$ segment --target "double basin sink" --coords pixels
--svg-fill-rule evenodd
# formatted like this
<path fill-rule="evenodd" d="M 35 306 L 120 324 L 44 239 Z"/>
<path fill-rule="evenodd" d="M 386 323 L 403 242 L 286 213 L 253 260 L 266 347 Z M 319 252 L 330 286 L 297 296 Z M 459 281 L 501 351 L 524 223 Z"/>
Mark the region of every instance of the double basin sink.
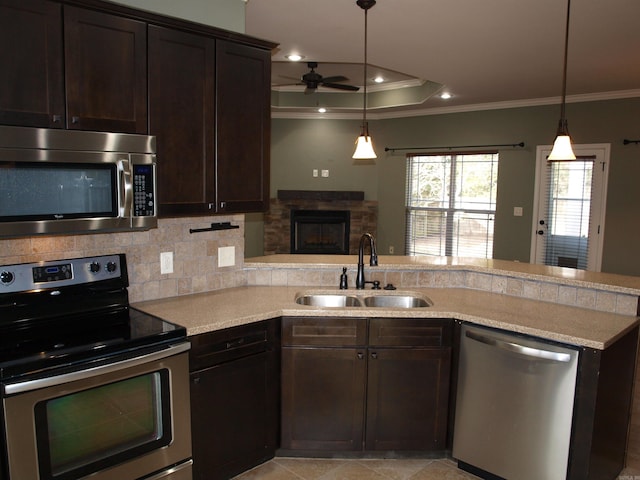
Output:
<path fill-rule="evenodd" d="M 295 300 L 297 304 L 318 307 L 367 307 L 390 308 L 403 308 L 407 309 L 428 307 L 434 305 L 428 297 L 412 292 L 396 292 L 392 293 L 382 292 L 373 293 L 370 291 L 363 291 L 357 294 L 337 293 L 328 293 L 306 292 L 297 294 Z"/>

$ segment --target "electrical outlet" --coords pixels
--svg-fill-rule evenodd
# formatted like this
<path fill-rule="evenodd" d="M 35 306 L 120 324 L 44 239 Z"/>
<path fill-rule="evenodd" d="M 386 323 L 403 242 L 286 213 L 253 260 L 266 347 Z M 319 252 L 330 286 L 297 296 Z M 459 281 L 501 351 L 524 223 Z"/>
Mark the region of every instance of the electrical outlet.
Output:
<path fill-rule="evenodd" d="M 161 274 L 168 274 L 173 273 L 173 252 L 162 252 L 160 255 L 160 264 Z"/>
<path fill-rule="evenodd" d="M 218 267 L 226 267 L 235 265 L 235 246 L 229 246 L 225 247 L 218 247 Z"/>
<path fill-rule="evenodd" d="M 513 211 L 513 215 L 516 216 L 523 216 L 523 207 L 514 207 Z"/>
<path fill-rule="evenodd" d="M 321 169 L 321 176 L 325 178 L 329 177 L 329 170 L 327 170 L 323 169 L 322 171 Z"/>
<path fill-rule="evenodd" d="M 318 177 L 318 169 L 313 169 L 312 172 L 312 176 L 314 177 Z"/>

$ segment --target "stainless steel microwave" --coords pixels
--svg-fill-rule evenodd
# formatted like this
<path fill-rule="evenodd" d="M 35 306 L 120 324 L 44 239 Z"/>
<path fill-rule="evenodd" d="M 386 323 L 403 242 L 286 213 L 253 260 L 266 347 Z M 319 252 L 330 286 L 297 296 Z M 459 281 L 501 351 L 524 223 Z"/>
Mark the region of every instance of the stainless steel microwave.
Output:
<path fill-rule="evenodd" d="M 150 229 L 157 227 L 155 137 L 142 135 L 4 126 L 0 126 L 0 237 L 10 237 L 43 234 L 71 234 Z"/>

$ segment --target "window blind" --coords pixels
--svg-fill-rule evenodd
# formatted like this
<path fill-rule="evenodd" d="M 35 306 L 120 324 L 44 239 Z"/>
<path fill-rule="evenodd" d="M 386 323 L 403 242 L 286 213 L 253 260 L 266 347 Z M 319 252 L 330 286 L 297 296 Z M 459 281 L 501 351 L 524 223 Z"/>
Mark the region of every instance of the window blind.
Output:
<path fill-rule="evenodd" d="M 492 258 L 493 246 L 493 229 L 495 213 L 498 166 L 498 152 L 480 152 L 460 154 L 407 155 L 406 216 L 405 251 L 407 255 L 429 255 Z"/>
<path fill-rule="evenodd" d="M 569 161 L 547 161 L 545 177 L 546 192 L 544 208 L 545 215 L 544 224 L 539 231 L 544 233 L 544 261 L 546 265 L 586 269 L 588 258 L 589 232 L 591 209 L 591 196 L 594 162 L 594 157 L 579 157 L 575 160 Z"/>

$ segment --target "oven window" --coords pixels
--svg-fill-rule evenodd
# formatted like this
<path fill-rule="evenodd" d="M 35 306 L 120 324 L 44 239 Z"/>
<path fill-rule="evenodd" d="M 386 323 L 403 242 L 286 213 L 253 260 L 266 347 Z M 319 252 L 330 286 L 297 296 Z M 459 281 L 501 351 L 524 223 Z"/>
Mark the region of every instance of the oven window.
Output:
<path fill-rule="evenodd" d="M 77 478 L 130 459 L 169 444 L 171 440 L 169 393 L 169 376 L 167 371 L 163 370 L 108 384 L 41 402 L 36 407 L 36 430 L 41 478 L 59 480 Z"/>

